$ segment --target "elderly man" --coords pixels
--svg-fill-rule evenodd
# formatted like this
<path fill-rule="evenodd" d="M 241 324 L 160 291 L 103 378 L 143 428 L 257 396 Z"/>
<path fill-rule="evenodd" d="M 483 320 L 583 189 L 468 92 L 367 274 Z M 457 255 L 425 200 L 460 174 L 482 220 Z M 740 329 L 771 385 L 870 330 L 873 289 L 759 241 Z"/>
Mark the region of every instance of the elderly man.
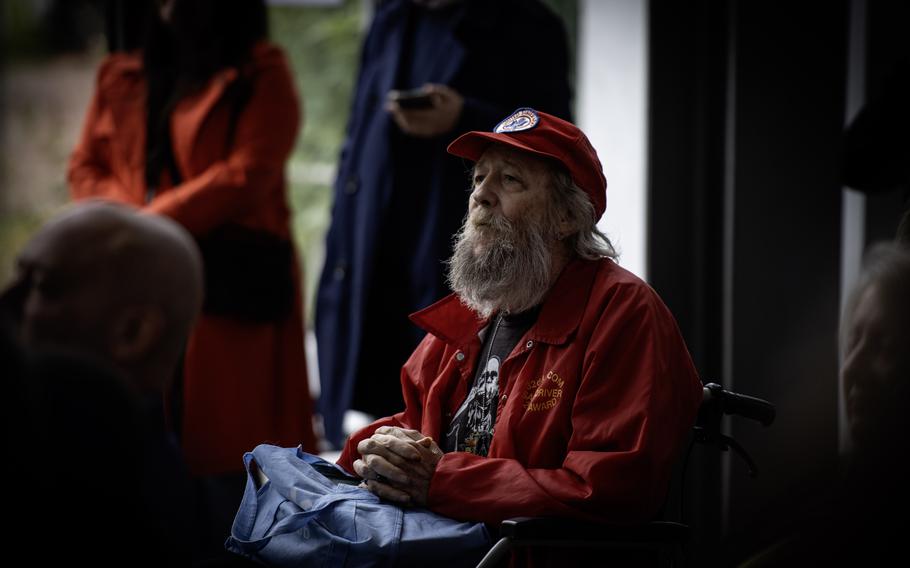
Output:
<path fill-rule="evenodd" d="M 696 415 L 703 390 L 672 315 L 650 287 L 616 264 L 614 249 L 595 224 L 606 207 L 606 182 L 595 150 L 577 126 L 545 113 L 524 107 L 498 124 L 493 132 L 468 132 L 451 143 L 448 152 L 475 162 L 468 214 L 449 264 L 449 281 L 455 293 L 411 316 L 428 333 L 401 371 L 405 410 L 356 432 L 347 442 L 338 464 L 361 475 L 368 489 L 388 501 L 422 506 L 453 519 L 493 523 L 512 516 L 564 516 L 631 522 L 652 518 L 665 498 L 672 466 Z"/>
<path fill-rule="evenodd" d="M 17 275 L 0 296 L 0 309 L 8 319 L 0 324 L 13 332 L 2 338 L 3 385 L 8 405 L 4 425 L 17 466 L 11 468 L 19 489 L 7 500 L 14 523 L 12 539 L 40 563 L 55 564 L 82 560 L 94 566 L 153 565 L 157 566 L 188 565 L 191 557 L 192 492 L 179 451 L 164 422 L 163 397 L 174 377 L 188 333 L 201 305 L 202 281 L 200 258 L 191 237 L 177 224 L 163 217 L 137 213 L 122 206 L 88 202 L 70 208 L 43 226 L 19 254 Z M 71 519 L 63 522 L 55 511 L 71 511 Z"/>

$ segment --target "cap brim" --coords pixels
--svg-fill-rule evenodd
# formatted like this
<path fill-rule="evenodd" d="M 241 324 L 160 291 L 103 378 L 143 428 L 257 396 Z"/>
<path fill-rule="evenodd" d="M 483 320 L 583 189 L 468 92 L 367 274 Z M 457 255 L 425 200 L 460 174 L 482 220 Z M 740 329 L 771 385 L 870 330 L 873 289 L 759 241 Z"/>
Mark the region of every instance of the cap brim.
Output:
<path fill-rule="evenodd" d="M 502 133 L 471 131 L 462 135 L 449 144 L 446 151 L 453 155 L 471 160 L 476 163 L 489 146 L 495 143 L 506 145 L 530 153 L 561 162 L 557 157 L 551 154 L 537 150 L 523 144 L 510 135 Z"/>

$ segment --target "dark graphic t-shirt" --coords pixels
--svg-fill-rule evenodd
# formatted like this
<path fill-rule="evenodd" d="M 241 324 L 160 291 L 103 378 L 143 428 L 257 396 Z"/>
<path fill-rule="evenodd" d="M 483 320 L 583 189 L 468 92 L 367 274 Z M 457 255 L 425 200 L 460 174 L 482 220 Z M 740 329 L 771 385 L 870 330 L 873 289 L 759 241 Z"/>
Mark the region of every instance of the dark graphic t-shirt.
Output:
<path fill-rule="evenodd" d="M 535 321 L 539 310 L 533 309 L 520 314 L 508 315 L 499 314 L 487 330 L 477 368 L 473 385 L 464 401 L 455 414 L 446 434 L 444 451 L 462 451 L 487 456 L 492 439 L 495 424 L 500 382 L 500 367 L 519 340 Z"/>

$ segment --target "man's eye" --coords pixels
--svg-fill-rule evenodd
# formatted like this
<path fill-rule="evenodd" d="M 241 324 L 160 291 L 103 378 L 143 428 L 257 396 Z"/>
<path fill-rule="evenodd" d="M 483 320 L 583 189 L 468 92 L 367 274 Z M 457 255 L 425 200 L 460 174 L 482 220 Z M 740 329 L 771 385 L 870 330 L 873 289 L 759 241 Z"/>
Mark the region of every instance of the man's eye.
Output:
<path fill-rule="evenodd" d="M 520 179 L 514 176 L 507 174 L 504 175 L 504 179 L 506 182 L 513 183 L 521 183 Z"/>
<path fill-rule="evenodd" d="M 480 184 L 484 180 L 485 176 L 479 174 L 474 176 L 473 182 L 475 186 Z"/>

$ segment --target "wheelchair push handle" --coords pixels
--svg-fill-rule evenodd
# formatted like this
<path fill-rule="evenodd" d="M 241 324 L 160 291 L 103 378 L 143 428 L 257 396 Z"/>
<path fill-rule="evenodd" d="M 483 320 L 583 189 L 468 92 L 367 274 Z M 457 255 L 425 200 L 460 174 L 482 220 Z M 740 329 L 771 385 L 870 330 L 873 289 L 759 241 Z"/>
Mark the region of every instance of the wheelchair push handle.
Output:
<path fill-rule="evenodd" d="M 703 404 L 717 404 L 724 414 L 743 416 L 757 421 L 768 427 L 774 422 L 776 415 L 776 409 L 774 405 L 765 400 L 724 390 L 722 386 L 716 383 L 709 383 L 703 386 L 704 393 Z"/>

